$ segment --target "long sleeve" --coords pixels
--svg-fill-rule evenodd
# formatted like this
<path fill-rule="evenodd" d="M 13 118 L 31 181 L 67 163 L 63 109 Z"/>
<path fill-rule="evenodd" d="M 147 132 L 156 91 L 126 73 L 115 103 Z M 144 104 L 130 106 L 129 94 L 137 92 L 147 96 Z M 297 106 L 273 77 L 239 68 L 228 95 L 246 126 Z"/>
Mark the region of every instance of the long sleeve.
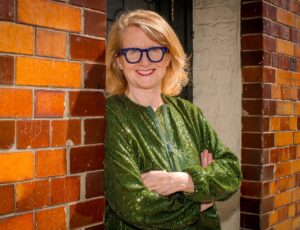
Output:
<path fill-rule="evenodd" d="M 104 164 L 106 194 L 106 198 L 111 208 L 117 216 L 127 223 L 137 228 L 148 229 L 182 229 L 194 223 L 199 217 L 199 203 L 190 200 L 181 194 L 175 194 L 167 197 L 161 196 L 154 192 L 150 192 L 144 185 L 140 177 L 141 173 L 139 169 L 139 158 L 133 149 L 131 133 L 126 126 L 112 111 L 108 111 L 107 118 L 107 127 L 105 145 L 106 152 Z"/>
<path fill-rule="evenodd" d="M 201 111 L 198 108 L 194 110 L 194 118 L 197 135 L 196 135 L 199 142 L 199 148 L 203 150 L 206 149 L 213 154 L 214 162 L 204 169 L 199 165 L 188 166 L 184 171 L 190 174 L 195 185 L 194 193 L 185 193 L 186 197 L 194 201 L 203 202 L 209 202 L 219 200 L 226 200 L 239 188 L 242 177 L 238 158 L 226 147 L 221 143 L 216 134 L 204 117 Z"/>

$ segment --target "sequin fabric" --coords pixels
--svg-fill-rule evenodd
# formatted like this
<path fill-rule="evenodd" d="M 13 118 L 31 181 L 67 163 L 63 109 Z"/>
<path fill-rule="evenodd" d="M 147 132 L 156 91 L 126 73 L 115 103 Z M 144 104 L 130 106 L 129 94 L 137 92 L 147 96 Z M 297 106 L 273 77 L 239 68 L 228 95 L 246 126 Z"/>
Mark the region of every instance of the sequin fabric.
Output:
<path fill-rule="evenodd" d="M 236 156 L 220 142 L 217 136 L 204 117 L 199 108 L 182 99 L 173 97 L 163 96 L 164 104 L 155 111 L 150 107 L 145 107 L 135 103 L 125 96 L 112 96 L 106 100 L 106 116 L 107 126 L 105 142 L 106 154 L 104 164 L 106 198 L 107 202 L 105 216 L 105 230 L 157 229 L 216 230 L 220 229 L 220 222 L 215 205 L 200 214 L 200 203 L 227 199 L 239 188 L 241 180 L 241 174 L 239 162 Z M 195 187 L 194 193 L 179 192 L 168 196 L 161 196 L 154 192 L 148 190 L 143 184 L 140 175 L 151 170 L 182 171 L 189 173 L 193 180 Z M 200 153 L 206 148 L 213 154 L 214 162 L 205 168 L 201 168 Z"/>

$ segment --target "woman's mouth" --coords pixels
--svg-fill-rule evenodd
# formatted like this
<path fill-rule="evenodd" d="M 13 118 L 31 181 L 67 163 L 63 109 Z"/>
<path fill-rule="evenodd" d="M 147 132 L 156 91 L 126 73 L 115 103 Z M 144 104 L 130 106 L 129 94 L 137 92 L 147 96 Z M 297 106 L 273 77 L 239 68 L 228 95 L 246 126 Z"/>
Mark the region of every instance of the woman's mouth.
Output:
<path fill-rule="evenodd" d="M 154 69 L 150 69 L 146 70 L 136 70 L 137 73 L 142 76 L 150 76 L 152 74 L 154 74 L 152 73 L 156 70 Z"/>

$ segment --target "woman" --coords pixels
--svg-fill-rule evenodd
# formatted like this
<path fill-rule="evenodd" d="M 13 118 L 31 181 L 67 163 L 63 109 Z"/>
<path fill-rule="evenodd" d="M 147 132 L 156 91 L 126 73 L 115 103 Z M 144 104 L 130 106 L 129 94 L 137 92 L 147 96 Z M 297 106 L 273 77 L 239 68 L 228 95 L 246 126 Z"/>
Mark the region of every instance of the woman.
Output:
<path fill-rule="evenodd" d="M 180 43 L 174 32 L 165 20 L 157 14 L 150 11 L 137 10 L 122 15 L 112 27 L 108 40 L 106 58 L 107 73 L 106 90 L 109 96 L 107 100 L 106 111 L 107 127 L 105 144 L 106 152 L 104 165 L 106 194 L 107 201 L 105 221 L 105 229 L 123 229 L 220 229 L 220 224 L 214 201 L 227 199 L 240 187 L 241 175 L 238 160 L 232 152 L 221 144 L 216 135 L 203 116 L 200 109 L 183 99 L 172 97 L 179 94 L 182 88 L 188 81 L 187 73 L 188 61 Z"/>

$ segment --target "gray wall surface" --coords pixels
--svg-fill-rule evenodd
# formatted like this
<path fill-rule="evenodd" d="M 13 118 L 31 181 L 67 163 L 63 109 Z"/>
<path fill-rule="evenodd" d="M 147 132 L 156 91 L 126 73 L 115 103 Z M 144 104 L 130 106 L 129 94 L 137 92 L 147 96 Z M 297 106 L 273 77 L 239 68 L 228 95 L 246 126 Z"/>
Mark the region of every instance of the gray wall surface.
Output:
<path fill-rule="evenodd" d="M 193 28 L 194 32 L 193 53 L 193 102 L 200 107 L 210 123 L 214 128 L 225 145 L 231 148 L 237 155 L 240 159 L 241 151 L 241 103 L 242 83 L 240 61 L 240 0 L 194 0 L 193 5 Z M 221 217 L 223 230 L 232 230 L 239 229 L 239 220 L 240 216 L 239 209 L 239 199 L 240 195 L 238 191 L 230 200 L 223 202 L 218 202 L 218 207 Z"/>

